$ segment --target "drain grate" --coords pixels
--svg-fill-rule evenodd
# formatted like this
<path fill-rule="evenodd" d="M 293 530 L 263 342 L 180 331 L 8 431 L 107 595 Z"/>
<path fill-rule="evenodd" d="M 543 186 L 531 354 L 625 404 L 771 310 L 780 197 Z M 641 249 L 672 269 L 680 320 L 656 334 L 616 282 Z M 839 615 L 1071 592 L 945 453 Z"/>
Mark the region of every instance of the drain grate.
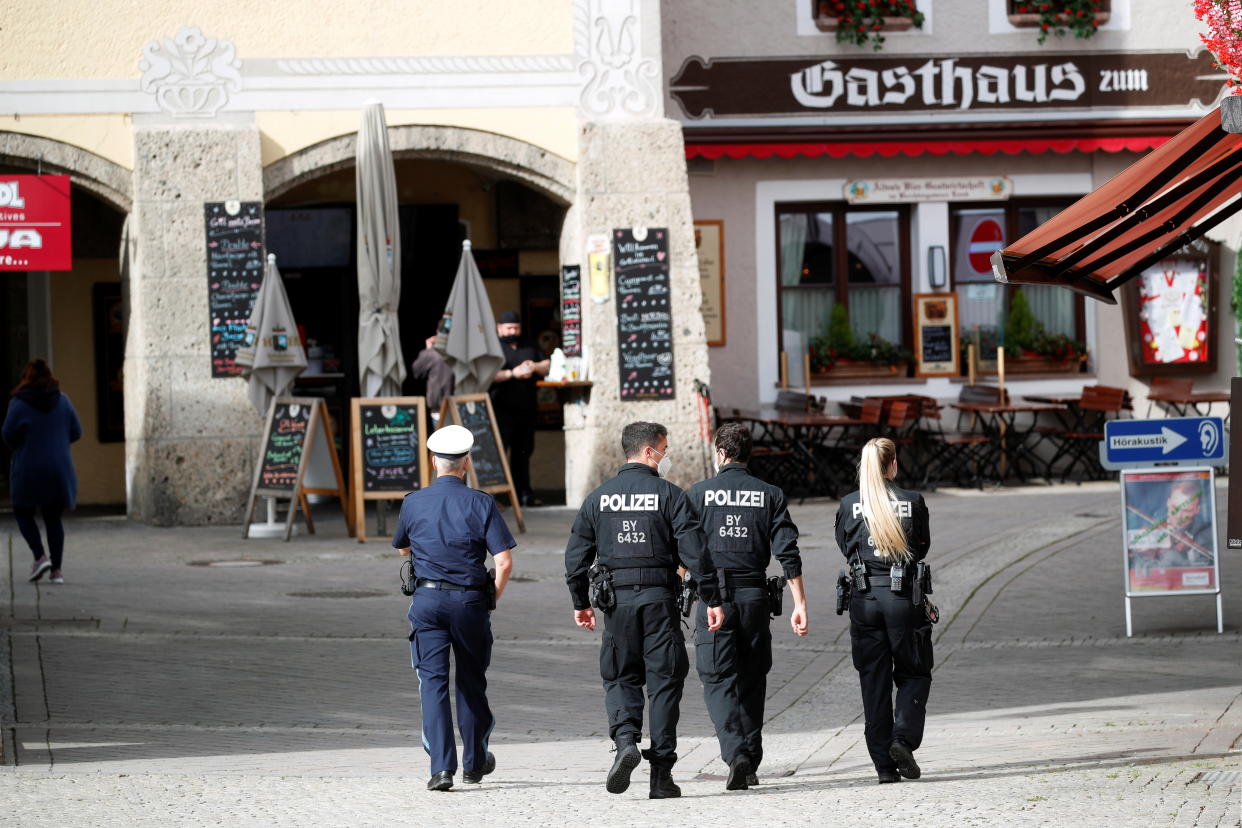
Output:
<path fill-rule="evenodd" d="M 362 599 L 389 596 L 394 593 L 375 590 L 322 590 L 318 591 L 297 591 L 288 593 L 289 597 L 306 598 L 339 599 Z"/>
<path fill-rule="evenodd" d="M 265 559 L 235 559 L 229 560 L 192 561 L 187 565 L 202 567 L 236 568 L 243 567 L 249 567 L 266 566 L 283 564 L 284 562 L 279 560 Z"/>
<path fill-rule="evenodd" d="M 1242 772 L 1236 771 L 1208 771 L 1199 773 L 1191 780 L 1191 784 L 1199 782 L 1211 785 L 1217 784 L 1224 785 L 1235 785 L 1242 782 Z"/>

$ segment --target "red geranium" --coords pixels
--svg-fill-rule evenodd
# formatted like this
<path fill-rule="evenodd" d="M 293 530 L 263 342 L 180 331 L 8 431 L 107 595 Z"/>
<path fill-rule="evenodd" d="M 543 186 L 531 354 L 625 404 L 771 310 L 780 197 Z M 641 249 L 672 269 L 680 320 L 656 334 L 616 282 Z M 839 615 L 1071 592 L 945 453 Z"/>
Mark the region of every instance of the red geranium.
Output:
<path fill-rule="evenodd" d="M 1208 34 L 1199 34 L 1204 44 L 1213 54 L 1219 67 L 1229 75 L 1228 85 L 1234 94 L 1242 94 L 1242 38 L 1242 0 L 1194 0 L 1194 10 L 1196 18 L 1208 26 Z"/>

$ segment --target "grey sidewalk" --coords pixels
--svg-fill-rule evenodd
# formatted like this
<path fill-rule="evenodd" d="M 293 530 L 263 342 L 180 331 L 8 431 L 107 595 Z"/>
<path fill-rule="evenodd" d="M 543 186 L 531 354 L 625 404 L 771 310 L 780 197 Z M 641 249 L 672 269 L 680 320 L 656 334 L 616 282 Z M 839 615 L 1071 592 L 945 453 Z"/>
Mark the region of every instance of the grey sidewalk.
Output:
<path fill-rule="evenodd" d="M 601 776 L 610 762 L 597 666 L 598 637 L 572 627 L 560 555 L 571 514 L 566 509 L 532 509 L 516 555 L 518 577 L 492 620 L 497 639 L 490 679 L 499 770 L 481 787 L 438 796 L 423 792 L 427 762 L 419 744 L 417 692 L 404 635 L 406 601 L 395 590 L 400 559 L 380 541 L 361 545 L 346 538 L 340 520 L 319 516 L 320 535 L 293 541 L 241 541 L 235 528 L 157 530 L 114 518 L 84 518 L 70 524 L 65 587 L 27 585 L 28 552 L 12 527 L 0 580 L 0 669 L 3 760 L 0 788 L 6 818 L 27 825 L 247 822 L 282 824 L 384 824 L 400 821 L 654 824 L 720 818 L 770 823 L 1053 824 L 1239 824 L 1242 657 L 1238 633 L 1242 568 L 1233 554 L 1221 555 L 1227 633 L 1216 635 L 1211 598 L 1161 598 L 1135 602 L 1136 638 L 1125 640 L 1117 485 L 930 494 L 940 623 L 921 782 L 877 788 L 862 742 L 857 679 L 849 659 L 847 624 L 832 613 L 832 586 L 840 559 L 831 536 L 835 502 L 797 506 L 811 596 L 812 635 L 796 640 L 778 618 L 762 787 L 728 796 L 696 677 L 687 680 L 677 776 L 688 796 L 677 802 L 648 803 L 644 778 L 622 797 L 605 794 Z M 196 566 L 240 559 L 279 561 L 265 566 Z"/>

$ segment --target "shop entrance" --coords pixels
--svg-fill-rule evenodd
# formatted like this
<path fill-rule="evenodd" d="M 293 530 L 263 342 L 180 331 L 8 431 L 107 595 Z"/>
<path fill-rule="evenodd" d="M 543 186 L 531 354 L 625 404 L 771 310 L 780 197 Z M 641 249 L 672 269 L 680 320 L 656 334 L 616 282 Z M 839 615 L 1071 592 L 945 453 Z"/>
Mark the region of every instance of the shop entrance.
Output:
<path fill-rule="evenodd" d="M 560 343 L 558 246 L 565 207 L 522 183 L 469 164 L 418 158 L 396 159 L 401 241 L 401 300 L 398 311 L 402 347 L 407 369 L 436 329 L 454 282 L 464 238 L 470 241 L 496 315 L 512 309 L 522 316 L 524 335 L 550 352 Z M 310 365 L 297 384 L 297 393 L 324 396 L 341 435 L 348 433 L 348 399 L 359 394 L 357 339 L 359 309 L 357 283 L 355 172 L 350 166 L 303 181 L 270 200 L 266 206 L 266 248 L 277 257 L 294 315 L 306 338 Z M 559 401 L 553 395 L 541 402 L 541 418 L 532 465 L 533 486 L 545 501 L 563 500 L 564 451 Z M 425 382 L 408 376 L 402 393 L 419 396 L 425 392 Z M 348 440 L 337 441 L 345 460 Z"/>

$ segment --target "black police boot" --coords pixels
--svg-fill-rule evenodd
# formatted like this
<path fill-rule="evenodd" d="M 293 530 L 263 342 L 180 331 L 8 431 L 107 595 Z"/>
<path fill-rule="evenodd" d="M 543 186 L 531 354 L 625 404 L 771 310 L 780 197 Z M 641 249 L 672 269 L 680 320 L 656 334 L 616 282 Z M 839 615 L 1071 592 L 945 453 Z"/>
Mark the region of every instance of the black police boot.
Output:
<path fill-rule="evenodd" d="M 904 741 L 896 740 L 891 744 L 889 755 L 897 765 L 897 769 L 901 776 L 910 779 L 919 779 L 922 773 L 914 758 L 913 751 Z"/>
<path fill-rule="evenodd" d="M 494 771 L 496 766 L 496 761 L 494 756 L 489 750 L 486 754 L 486 759 L 483 768 L 473 771 L 469 770 L 463 771 L 463 782 L 473 784 L 477 784 L 481 783 L 484 776 L 488 775 Z"/>
<path fill-rule="evenodd" d="M 616 757 L 607 777 L 606 788 L 609 793 L 619 794 L 627 790 L 630 784 L 630 776 L 641 760 L 641 756 L 633 734 L 619 734 L 615 740 L 616 750 Z"/>
<path fill-rule="evenodd" d="M 449 771 L 442 771 L 433 775 L 427 784 L 428 791 L 449 791 L 453 786 L 453 774 Z"/>
<path fill-rule="evenodd" d="M 649 799 L 680 798 L 681 790 L 673 781 L 670 769 L 666 767 L 652 766 L 651 770 Z"/>
<path fill-rule="evenodd" d="M 878 773 L 878 784 L 883 784 L 898 783 L 903 780 L 897 771 L 882 771 Z"/>
<path fill-rule="evenodd" d="M 746 782 L 748 787 L 753 787 L 759 785 L 759 779 L 756 773 L 751 773 L 746 775 Z"/>
<path fill-rule="evenodd" d="M 746 755 L 740 755 L 731 763 L 726 783 L 726 790 L 746 790 L 749 786 L 748 778 L 754 775 L 754 767 L 752 761 Z"/>

